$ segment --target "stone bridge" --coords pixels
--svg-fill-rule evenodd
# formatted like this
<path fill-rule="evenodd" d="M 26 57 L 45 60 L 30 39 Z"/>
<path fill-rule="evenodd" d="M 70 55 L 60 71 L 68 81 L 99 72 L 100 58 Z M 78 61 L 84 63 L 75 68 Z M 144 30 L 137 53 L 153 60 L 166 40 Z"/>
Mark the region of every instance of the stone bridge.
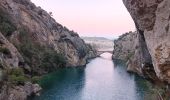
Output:
<path fill-rule="evenodd" d="M 102 50 L 98 51 L 97 50 L 97 54 L 98 56 L 102 54 L 107 52 L 113 54 L 113 51 L 105 50 L 102 51 Z"/>

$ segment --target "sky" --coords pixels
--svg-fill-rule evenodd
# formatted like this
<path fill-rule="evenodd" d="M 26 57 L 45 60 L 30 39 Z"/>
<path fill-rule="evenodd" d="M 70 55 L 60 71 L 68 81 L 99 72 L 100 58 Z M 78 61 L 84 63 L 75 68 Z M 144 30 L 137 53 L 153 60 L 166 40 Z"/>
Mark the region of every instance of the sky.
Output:
<path fill-rule="evenodd" d="M 113 38 L 111 37 L 116 37 L 126 32 L 133 31 L 135 31 L 135 26 L 133 21 L 130 15 L 127 10 L 124 6 L 122 0 L 30 0 L 34 3 L 38 6 L 39 6 L 48 12 L 52 12 L 53 14 L 53 18 L 59 23 L 71 30 L 73 30 L 79 34 L 81 36 L 89 36 L 106 37 Z"/>

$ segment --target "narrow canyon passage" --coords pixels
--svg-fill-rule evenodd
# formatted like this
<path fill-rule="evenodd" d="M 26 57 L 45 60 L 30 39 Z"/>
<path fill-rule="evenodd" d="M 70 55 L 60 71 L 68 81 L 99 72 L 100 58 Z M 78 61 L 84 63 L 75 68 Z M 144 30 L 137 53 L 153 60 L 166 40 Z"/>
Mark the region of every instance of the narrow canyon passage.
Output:
<path fill-rule="evenodd" d="M 169 100 L 170 96 L 170 8 L 170 0 L 87 0 L 7 0 L 0 0 L 0 100 L 159 100 Z"/>
<path fill-rule="evenodd" d="M 34 100 L 145 100 L 153 96 L 154 95 L 152 91 L 151 84 L 145 80 L 139 77 L 132 74 L 130 74 L 126 72 L 126 68 L 123 62 L 119 62 L 119 61 L 114 63 L 111 59 L 111 54 L 109 53 L 105 53 L 101 55 L 101 56 L 90 61 L 85 68 L 65 68 L 61 69 L 54 73 L 50 74 L 46 76 L 41 80 L 41 84 L 44 90 L 43 91 L 40 97 L 35 97 Z"/>

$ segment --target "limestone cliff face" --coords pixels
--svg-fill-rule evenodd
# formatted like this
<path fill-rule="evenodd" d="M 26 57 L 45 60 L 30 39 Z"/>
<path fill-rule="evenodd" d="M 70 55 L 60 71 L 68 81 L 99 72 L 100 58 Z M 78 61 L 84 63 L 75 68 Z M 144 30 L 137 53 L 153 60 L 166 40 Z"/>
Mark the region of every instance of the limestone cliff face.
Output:
<path fill-rule="evenodd" d="M 88 55 L 89 50 L 88 52 L 87 46 L 82 39 L 79 38 L 78 34 L 74 32 L 69 30 L 58 23 L 45 11 L 40 8 L 41 7 L 37 7 L 32 3 L 29 1 L 31 0 L 1 0 L 0 3 L 0 10 L 2 15 L 8 18 L 9 22 L 13 25 L 12 31 L 8 32 L 5 34 L 8 38 L 13 44 L 18 45 L 22 43 L 21 39 L 24 37 L 19 37 L 23 32 L 23 35 L 26 35 L 30 37 L 30 42 L 34 42 L 35 43 L 52 49 L 64 55 L 67 61 L 65 62 L 67 62 L 66 66 L 81 66 L 86 64 L 86 60 Z"/>
<path fill-rule="evenodd" d="M 85 43 L 79 36 L 76 32 L 68 30 L 67 28 L 63 26 L 58 23 L 52 18 L 50 14 L 40 8 L 35 6 L 30 0 L 0 0 L 0 100 L 26 100 L 28 96 L 38 93 L 41 89 L 37 84 L 33 84 L 29 82 L 23 82 L 24 78 L 28 78 L 28 81 L 32 81 L 32 77 L 39 75 L 45 74 L 49 72 L 54 71 L 59 67 L 74 67 L 81 66 L 85 65 L 88 58 L 95 57 L 96 53 L 90 46 L 85 44 Z M 20 76 L 16 75 L 19 72 L 21 74 Z M 16 72 L 13 73 L 11 72 L 16 69 Z M 13 83 L 14 80 L 15 86 Z"/>
<path fill-rule="evenodd" d="M 139 52 L 140 54 L 139 49 L 139 44 L 137 32 L 128 32 L 130 33 L 126 33 L 122 35 L 117 39 L 114 42 L 114 47 L 113 58 L 114 60 L 119 59 L 125 61 L 127 66 L 127 71 L 132 72 L 138 73 L 139 75 L 143 75 L 141 65 L 142 64 L 140 60 L 140 57 L 141 59 Z"/>
<path fill-rule="evenodd" d="M 23 86 L 15 86 L 11 87 L 11 84 L 10 86 L 6 75 L 4 75 L 3 71 L 8 71 L 6 70 L 20 67 L 24 69 L 29 70 L 29 68 L 27 64 L 23 65 L 21 64 L 24 63 L 24 60 L 22 56 L 18 51 L 15 46 L 11 43 L 0 33 L 0 100 L 26 100 L 27 98 L 27 96 L 29 96 L 33 94 L 40 93 L 38 92 L 42 89 L 41 88 L 38 84 L 33 84 L 29 82 L 28 82 Z"/>
<path fill-rule="evenodd" d="M 8 41 L 2 34 L 1 32 L 0 35 L 0 64 L 1 64 L 0 68 L 5 69 L 7 68 L 5 67 L 11 67 L 15 68 L 19 66 L 19 62 L 20 63 L 24 61 L 21 55 L 15 47 L 15 46 Z"/>
<path fill-rule="evenodd" d="M 137 41 L 137 36 L 136 32 L 128 32 L 130 33 L 126 33 L 120 36 L 119 37 L 118 39 L 114 40 L 114 49 L 113 58 L 118 59 L 125 60 L 127 61 L 130 57 L 134 55 L 135 50 L 137 43 L 136 45 Z"/>
<path fill-rule="evenodd" d="M 153 65 L 154 71 L 155 71 L 157 76 L 163 81 L 170 83 L 170 30 L 169 32 L 170 25 L 169 27 L 170 19 L 170 1 L 168 0 L 123 0 L 124 3 L 131 15 L 136 25 L 138 31 L 139 39 L 139 47 L 141 47 L 141 54 L 142 58 L 141 61 L 144 66 L 142 67 L 148 66 L 152 67 Z"/>
<path fill-rule="evenodd" d="M 15 87 L 13 86 L 12 88 L 10 87 L 6 84 L 3 85 L 0 89 L 1 90 L 0 93 L 0 100 L 27 100 L 28 96 L 31 96 L 33 94 L 37 94 L 38 96 L 41 89 L 41 87 L 37 84 L 33 84 L 29 82 L 28 81 L 25 85 L 21 86 L 15 86 Z"/>

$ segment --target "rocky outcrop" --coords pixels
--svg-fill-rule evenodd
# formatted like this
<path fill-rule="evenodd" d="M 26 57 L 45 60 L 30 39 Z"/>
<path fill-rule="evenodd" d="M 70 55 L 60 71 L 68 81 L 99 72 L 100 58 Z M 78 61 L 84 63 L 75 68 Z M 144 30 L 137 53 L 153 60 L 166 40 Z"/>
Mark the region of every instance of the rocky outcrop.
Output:
<path fill-rule="evenodd" d="M 24 86 L 20 86 L 10 87 L 9 86 L 5 84 L 1 89 L 0 96 L 0 100 L 27 100 L 27 97 L 33 95 L 39 95 L 39 93 L 41 89 L 41 87 L 37 84 L 33 84 L 29 82 L 27 82 Z"/>
<path fill-rule="evenodd" d="M 1 64 L 0 68 L 2 69 L 6 69 L 6 67 L 11 67 L 15 68 L 19 66 L 19 62 L 20 63 L 24 61 L 21 55 L 15 47 L 16 46 L 12 46 L 14 45 L 10 43 L 2 34 L 1 32 L 0 35 L 0 64 Z"/>
<path fill-rule="evenodd" d="M 0 33 L 0 100 L 26 100 L 28 96 L 34 95 L 39 93 L 41 89 L 41 87 L 37 84 L 33 84 L 29 82 L 27 82 L 23 87 L 22 85 L 18 86 L 14 85 L 9 82 L 8 81 L 7 77 L 9 76 L 5 74 L 4 73 L 5 70 L 7 72 L 10 68 L 11 70 L 20 67 L 27 70 L 30 70 L 27 64 L 23 65 L 22 63 L 24 63 L 24 60 L 22 56 L 18 51 L 15 46 L 11 43 Z"/>
<path fill-rule="evenodd" d="M 156 76 L 155 72 L 151 64 L 150 63 L 152 62 L 150 57 L 149 54 L 146 53 L 147 51 L 147 49 L 145 47 L 146 45 L 142 38 L 142 36 L 136 32 L 131 32 L 124 34 L 121 36 L 116 40 L 114 42 L 115 46 L 114 44 L 113 60 L 119 59 L 125 61 L 127 66 L 127 71 L 129 72 L 133 72 L 138 74 L 139 75 L 151 80 L 157 81 L 158 80 Z M 144 52 L 148 55 L 143 55 Z"/>
<path fill-rule="evenodd" d="M 96 52 L 82 40 L 76 32 L 70 30 L 58 23 L 45 11 L 39 7 L 37 7 L 29 0 L 0 0 L 0 100 L 25 100 L 29 96 L 33 94 L 37 94 L 41 89 L 38 84 L 34 84 L 25 81 L 31 81 L 34 76 L 45 74 L 55 70 L 59 67 L 71 67 L 84 66 L 89 58 L 96 56 Z M 14 71 L 10 75 L 10 71 Z"/>
<path fill-rule="evenodd" d="M 136 49 L 137 43 L 137 36 L 136 32 L 128 32 L 130 33 L 126 33 L 120 36 L 119 37 L 118 39 L 114 40 L 114 49 L 113 58 L 117 59 L 126 60 L 126 61 L 129 60 L 130 57 L 134 55 Z M 133 44 L 135 45 L 132 45 Z"/>
<path fill-rule="evenodd" d="M 142 64 L 140 60 L 139 44 L 137 32 L 130 32 L 126 33 L 122 35 L 117 39 L 114 42 L 114 46 L 113 59 L 115 60 L 117 59 L 125 61 L 127 66 L 127 71 L 132 72 L 139 73 L 137 74 L 142 75 L 142 71 L 141 64 Z"/>
<path fill-rule="evenodd" d="M 159 79 L 160 79 L 169 83 L 170 83 L 170 33 L 169 28 L 170 28 L 169 24 L 170 20 L 170 9 L 169 11 L 170 5 L 170 1 L 168 0 L 123 0 L 124 3 L 131 15 L 136 25 L 138 32 L 139 37 L 140 35 L 139 41 L 139 45 L 141 52 L 142 59 L 141 60 L 143 67 L 148 66 L 151 68 L 153 67 L 155 72 Z"/>
<path fill-rule="evenodd" d="M 2 33 L 6 32 L 5 36 L 8 37 L 9 41 L 18 46 L 22 42 L 23 42 L 21 38 L 20 40 L 20 35 L 27 35 L 29 38 L 30 36 L 29 41 L 33 42 L 39 45 L 42 45 L 46 47 L 50 48 L 55 51 L 64 55 L 67 61 L 66 62 L 66 66 L 81 66 L 86 64 L 86 60 L 88 55 L 88 51 L 87 46 L 82 39 L 79 38 L 78 34 L 74 32 L 69 30 L 58 23 L 45 11 L 40 8 L 41 7 L 36 7 L 32 2 L 31 4 L 30 0 L 1 0 L 0 2 L 0 6 L 1 16 L 6 16 L 4 17 L 8 20 L 6 22 L 11 24 L 10 29 L 12 30 L 4 31 L 2 29 Z"/>

